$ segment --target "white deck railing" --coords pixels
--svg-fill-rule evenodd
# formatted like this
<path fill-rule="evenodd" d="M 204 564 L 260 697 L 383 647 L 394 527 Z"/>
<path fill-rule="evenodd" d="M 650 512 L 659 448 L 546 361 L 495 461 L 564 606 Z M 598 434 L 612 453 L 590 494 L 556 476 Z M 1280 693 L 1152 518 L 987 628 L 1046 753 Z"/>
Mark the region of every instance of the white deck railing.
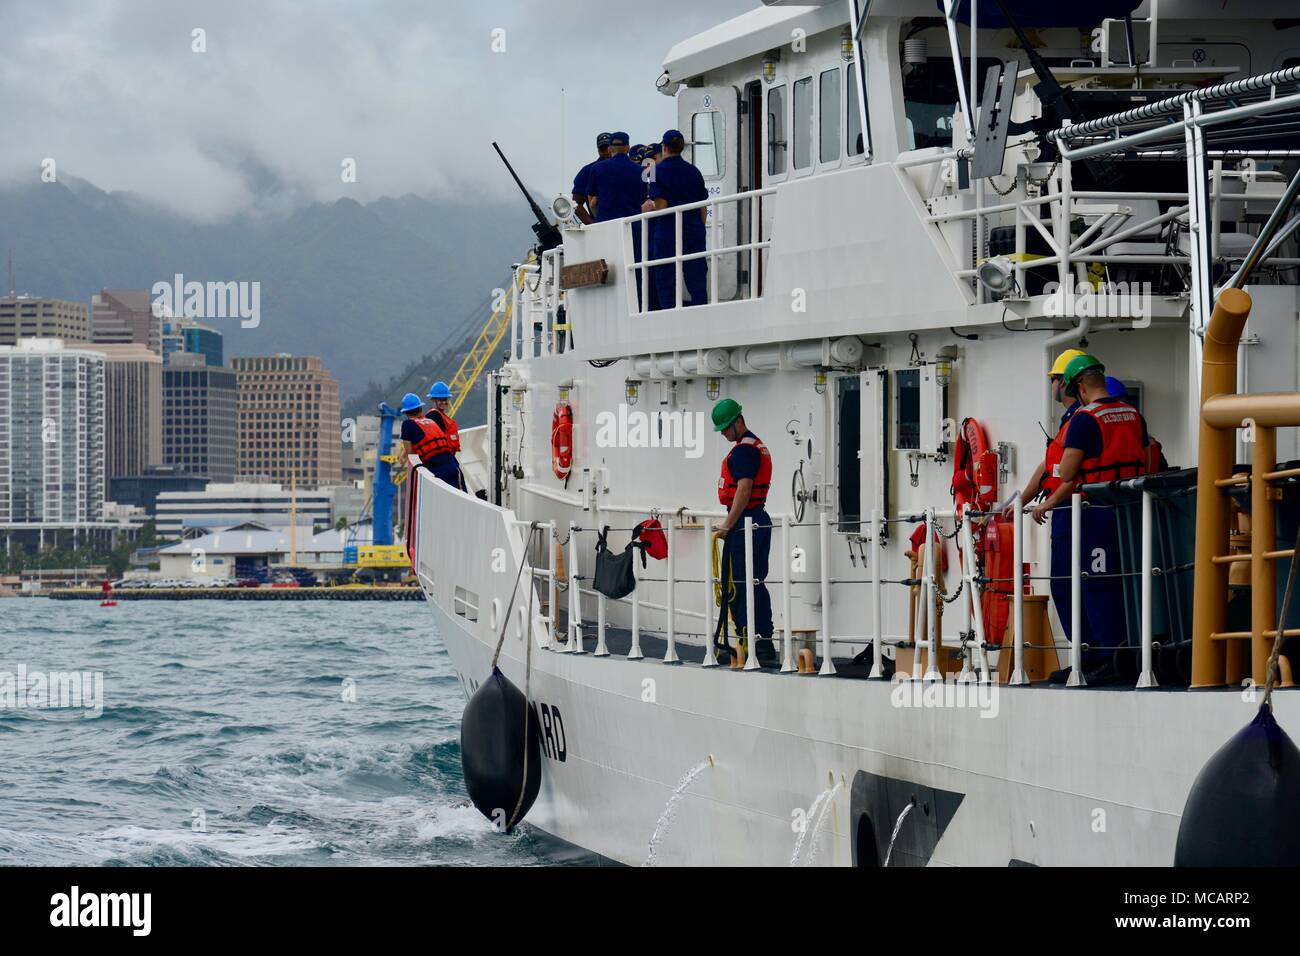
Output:
<path fill-rule="evenodd" d="M 862 533 L 833 528 L 829 515 L 823 511 L 815 522 L 795 522 L 785 515 L 777 517 L 770 531 L 780 545 L 771 552 L 781 555 L 779 580 L 762 582 L 780 590 L 781 672 L 795 672 L 794 641 L 798 628 L 790 610 L 795 586 L 815 586 L 820 595 L 815 641 L 821 646 L 820 676 L 835 675 L 834 646 L 872 647 L 871 679 L 883 678 L 884 646 L 914 646 L 912 672 L 895 679 L 939 680 L 938 653 L 945 645 L 937 612 L 944 600 L 932 541 L 944 522 L 957 522 L 953 509 L 929 509 L 886 517 L 874 509 Z M 664 614 L 664 663 L 677 664 L 680 617 L 698 621 L 703 637 L 705 667 L 716 666 L 711 642 L 716 620 L 712 541 L 714 518 L 691 514 L 699 521 L 683 528 L 673 515 L 663 524 L 669 547 L 664 578 L 638 578 L 635 589 L 617 602 L 629 606 L 631 641 L 627 659 L 642 659 L 642 610 L 651 609 Z M 968 511 L 953 533 L 961 559 L 962 625 L 957 641 L 963 657 L 960 680 L 995 681 L 989 650 L 1012 654 L 1008 685 L 1026 685 L 1024 600 L 1027 582 L 1050 579 L 1046 575 L 1026 576 L 1024 561 L 1025 510 L 1014 508 L 1007 514 L 1012 524 L 1013 566 L 1010 581 L 1010 642 L 989 643 L 982 614 L 989 579 L 980 577 L 971 522 L 991 515 Z M 587 585 L 591 575 L 583 573 L 582 542 L 591 542 L 598 530 L 569 523 L 564 543 L 567 569 L 567 626 L 563 641 L 555 631 L 561 586 L 556 566 L 557 523 L 542 523 L 547 557 L 544 567 L 530 567 L 531 577 L 548 588 L 548 649 L 582 655 L 583 599 L 596 602 L 596 656 L 609 656 L 607 636 L 608 598 Z M 831 548 L 834 537 L 879 542 L 888 523 L 922 523 L 931 529 L 919 579 L 888 580 L 883 574 L 884 547 L 873 546 L 868 578 L 839 580 L 831 574 Z M 1145 490 L 1141 492 L 1140 570 L 1119 573 L 1140 576 L 1140 667 L 1136 688 L 1157 687 L 1152 666 L 1153 581 L 1162 571 L 1153 564 L 1153 497 Z M 1081 546 L 1083 495 L 1075 493 L 1070 502 L 1070 640 L 1033 647 L 1069 651 L 1069 687 L 1084 686 L 1082 633 L 1084 573 Z M 916 640 L 886 637 L 883 625 L 884 585 L 921 587 Z M 868 634 L 832 634 L 832 611 L 848 585 L 867 585 L 869 597 Z M 817 529 L 818 573 L 794 579 L 789 561 L 791 531 L 798 528 Z M 699 533 L 704 543 L 701 576 L 680 573 L 677 557 L 682 532 Z M 743 527 L 746 559 L 743 586 L 747 622 L 754 622 L 753 521 L 746 517 Z M 678 585 L 700 586 L 705 596 L 704 611 L 679 606 Z M 642 584 L 663 585 L 664 603 L 651 603 L 642 595 Z M 744 670 L 760 669 L 752 644 Z M 649 509 L 628 507 L 627 513 L 662 513 Z M 509 523 L 522 530 L 531 523 L 510 518 Z"/>
<path fill-rule="evenodd" d="M 635 316 L 649 312 L 649 284 L 654 278 L 653 269 L 670 266 L 674 268 L 675 303 L 683 304 L 685 290 L 684 263 L 704 259 L 708 263 L 709 302 L 719 302 L 719 261 L 724 257 L 748 254 L 748 292 L 742 297 L 751 300 L 761 297 L 762 252 L 770 247 L 771 240 L 762 238 L 763 213 L 761 198 L 776 195 L 776 189 L 769 187 L 666 208 L 621 220 L 622 234 L 623 270 L 627 280 L 629 314 Z M 706 209 L 706 249 L 687 253 L 683 248 L 684 216 L 697 213 Z M 651 221 L 670 218 L 674 236 L 674 255 L 650 259 Z M 746 211 L 750 237 L 745 241 L 724 245 L 723 208 L 729 208 L 735 215 L 738 239 L 742 212 Z M 637 258 L 633 241 L 633 230 L 640 232 L 641 256 Z M 642 291 L 638 302 L 638 274 Z"/>

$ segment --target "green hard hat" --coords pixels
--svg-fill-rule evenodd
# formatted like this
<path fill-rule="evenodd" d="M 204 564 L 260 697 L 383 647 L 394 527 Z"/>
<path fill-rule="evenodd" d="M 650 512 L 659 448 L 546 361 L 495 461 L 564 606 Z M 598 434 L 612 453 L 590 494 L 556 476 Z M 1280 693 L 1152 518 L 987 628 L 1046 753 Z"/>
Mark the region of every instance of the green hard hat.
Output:
<path fill-rule="evenodd" d="M 1101 361 L 1089 353 L 1081 353 L 1069 361 L 1065 368 L 1063 375 L 1063 385 L 1066 396 L 1077 397 L 1077 379 L 1083 373 L 1090 370 L 1105 371 L 1105 366 Z"/>
<path fill-rule="evenodd" d="M 715 432 L 722 432 L 733 423 L 742 413 L 742 406 L 733 399 L 726 398 L 717 402 L 712 411 L 712 420 Z"/>

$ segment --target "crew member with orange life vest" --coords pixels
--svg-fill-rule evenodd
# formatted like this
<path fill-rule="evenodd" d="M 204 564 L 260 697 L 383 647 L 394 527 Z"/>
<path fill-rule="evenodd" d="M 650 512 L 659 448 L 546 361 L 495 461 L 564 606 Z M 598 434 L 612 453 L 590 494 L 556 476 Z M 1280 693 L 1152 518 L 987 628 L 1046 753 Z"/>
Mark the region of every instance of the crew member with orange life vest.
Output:
<path fill-rule="evenodd" d="M 1077 485 L 1121 480 L 1148 474 L 1149 440 L 1144 418 L 1134 407 L 1110 395 L 1101 361 L 1086 353 L 1073 358 L 1065 368 L 1062 384 L 1065 394 L 1080 401 L 1070 420 L 1062 445 L 1057 484 L 1033 512 L 1033 519 L 1041 525 L 1051 513 L 1053 598 L 1064 629 L 1070 637 L 1071 496 Z M 1082 642 L 1091 648 L 1084 654 L 1085 680 L 1091 684 L 1114 682 L 1118 675 L 1111 663 L 1110 649 L 1125 643 L 1126 633 L 1117 520 L 1113 509 L 1094 507 L 1082 511 L 1080 551 L 1087 576 L 1083 582 Z"/>
<path fill-rule="evenodd" d="M 727 515 L 715 529 L 715 535 L 724 538 L 724 558 L 721 570 L 724 596 L 731 597 L 728 582 L 734 582 L 734 597 L 728 601 L 738 634 L 748 639 L 746 598 L 746 556 L 743 519 L 752 519 L 754 598 L 755 616 L 753 650 L 761 667 L 775 667 L 779 665 L 772 637 L 774 628 L 770 596 L 764 583 L 768 573 L 772 522 L 765 508 L 772 477 L 772 460 L 769 451 L 759 438 L 747 429 L 740 404 L 731 399 L 721 399 L 712 409 L 713 428 L 734 445 L 722 462 L 718 488 L 719 500 L 728 510 Z"/>
<path fill-rule="evenodd" d="M 409 461 L 409 455 L 416 455 L 420 460 L 418 467 L 424 467 L 441 480 L 459 489 L 463 487 L 458 463 L 453 453 L 450 441 L 440 425 L 423 414 L 423 404 L 416 393 L 406 393 L 400 410 L 406 415 L 401 428 L 400 437 L 404 445 L 404 460 Z"/>
<path fill-rule="evenodd" d="M 434 383 L 427 396 L 432 406 L 427 417 L 440 426 L 447 438 L 452 454 L 458 456 L 461 449 L 457 423 L 448 413 L 451 397 L 450 387 L 442 380 Z M 465 491 L 464 476 L 457 465 L 461 489 Z"/>

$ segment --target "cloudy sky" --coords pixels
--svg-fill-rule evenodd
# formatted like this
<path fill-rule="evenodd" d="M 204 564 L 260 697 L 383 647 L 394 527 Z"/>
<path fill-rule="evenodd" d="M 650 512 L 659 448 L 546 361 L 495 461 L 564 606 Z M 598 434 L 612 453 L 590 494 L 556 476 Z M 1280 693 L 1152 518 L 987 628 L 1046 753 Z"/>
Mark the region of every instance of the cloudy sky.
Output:
<path fill-rule="evenodd" d="M 383 195 L 474 195 L 483 188 L 503 196 L 510 185 L 489 144 L 497 138 L 530 186 L 549 196 L 566 187 L 573 170 L 593 152 L 595 132 L 625 127 L 636 141 L 652 139 L 676 121 L 672 101 L 653 89 L 665 54 L 678 41 L 758 5 L 759 0 L 112 0 L 0 0 L 0 181 L 39 177 L 42 160 L 55 159 L 58 173 L 81 177 L 104 189 L 135 192 L 200 220 L 220 219 L 240 211 L 350 196 L 365 201 Z M 342 183 L 342 163 L 356 160 L 356 183 Z M 560 136 L 561 88 L 564 93 L 565 136 Z"/>

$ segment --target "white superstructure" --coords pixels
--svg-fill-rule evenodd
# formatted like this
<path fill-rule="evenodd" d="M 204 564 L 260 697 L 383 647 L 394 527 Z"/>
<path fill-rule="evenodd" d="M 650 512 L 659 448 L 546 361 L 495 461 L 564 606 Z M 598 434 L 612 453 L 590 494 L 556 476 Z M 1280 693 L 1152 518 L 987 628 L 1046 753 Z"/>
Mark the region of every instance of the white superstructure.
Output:
<path fill-rule="evenodd" d="M 413 539 L 415 567 L 467 693 L 482 681 L 503 632 L 502 671 L 535 702 L 546 754 L 542 792 L 528 823 L 620 862 L 639 863 L 675 786 L 695 771 L 654 851 L 661 863 L 883 863 L 899 823 L 891 863 L 1169 865 L 1188 787 L 1208 756 L 1255 713 L 1253 690 L 1189 692 L 1191 566 L 1172 566 L 1178 517 L 1130 520 L 1158 540 L 1132 551 L 1130 659 L 1137 688 L 1028 687 L 1026 617 L 1043 603 L 1022 593 L 1019 561 L 1005 643 L 988 640 L 977 604 L 992 583 L 975 572 L 975 519 L 954 514 L 951 456 L 959 422 L 977 418 L 998 455 L 996 501 L 1018 493 L 1034 470 L 1061 411 L 1049 402 L 1045 374 L 1059 350 L 1085 343 L 1132 392 L 1172 466 L 1197 466 L 1202 341 L 1216 293 L 1240 268 L 1269 217 L 1273 247 L 1247 271 L 1253 308 L 1239 359 L 1240 392 L 1300 390 L 1296 238 L 1274 213 L 1298 164 L 1300 29 L 1277 26 L 1286 5 L 1259 3 L 1229 20 L 1216 2 L 1149 2 L 1133 12 L 1131 57 L 1123 18 L 1067 26 L 1027 21 L 1035 48 L 1083 111 L 1061 132 L 1025 127 L 1044 113 L 1028 58 L 1000 19 L 972 33 L 924 0 L 766 6 L 672 47 L 663 80 L 711 193 L 708 202 L 617 222 L 565 227 L 563 245 L 517 267 L 508 361 L 493 375 L 482 502 L 421 475 Z M 725 444 L 707 425 L 717 398 L 733 397 L 774 455 L 771 591 L 783 672 L 706 667 L 715 620 L 709 527 L 723 516 L 715 491 Z M 707 209 L 709 304 L 646 312 L 637 296 L 631 231 Z M 590 588 L 595 533 L 607 525 L 619 550 L 633 525 L 654 514 L 669 528 L 670 559 L 651 564 L 631 597 L 609 602 Z M 1047 594 L 1048 534 L 1025 520 L 1014 524 L 1032 592 Z M 552 470 L 551 413 L 563 401 L 573 410 L 573 468 L 566 480 Z M 947 576 L 934 553 L 914 568 L 907 538 L 925 515 L 946 540 Z M 1275 461 L 1300 458 L 1293 429 L 1278 429 Z M 1300 727 L 1296 698 L 1282 693 L 1275 704 L 1283 727 Z M 939 659 L 956 660 L 960 685 L 937 684 Z M 802 648 L 813 650 L 820 675 L 793 673 Z M 870 680 L 888 660 L 915 682 Z M 1058 646 L 1063 632 L 1053 608 L 1047 622 Z M 1236 682 L 1233 637 L 1224 682 Z M 1056 647 L 1060 667 L 1082 648 Z M 874 669 L 850 663 L 869 648 Z"/>

